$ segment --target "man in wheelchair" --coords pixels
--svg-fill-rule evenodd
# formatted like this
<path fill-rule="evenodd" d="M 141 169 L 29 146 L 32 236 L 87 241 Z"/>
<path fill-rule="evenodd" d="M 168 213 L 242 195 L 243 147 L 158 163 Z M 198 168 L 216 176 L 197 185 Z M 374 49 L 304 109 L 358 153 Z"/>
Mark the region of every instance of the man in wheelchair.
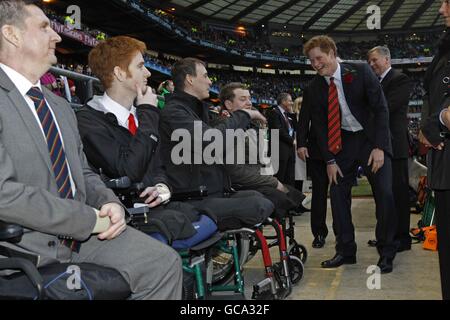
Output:
<path fill-rule="evenodd" d="M 77 112 L 78 126 L 86 155 L 93 169 L 101 172 L 105 180 L 126 177 L 131 181 L 131 188 L 114 188 L 117 194 L 122 196 L 122 201 L 127 207 L 132 207 L 139 203 L 150 208 L 151 218 L 162 222 L 168 229 L 167 237 L 173 240 L 189 238 L 197 232 L 191 222 L 199 221 L 200 211 L 186 203 L 171 201 L 172 193 L 159 154 L 159 139 L 158 128 L 160 111 L 157 107 L 157 97 L 147 85 L 147 79 L 151 74 L 145 67 L 142 53 L 147 49 L 143 42 L 124 36 L 110 38 L 96 46 L 89 54 L 89 64 L 94 74 L 99 77 L 105 89 L 103 96 L 96 96 Z M 157 225 L 142 223 L 139 228 L 147 233 L 158 231 Z"/>
<path fill-rule="evenodd" d="M 25 231 L 17 243 L 6 242 L 4 237 L 0 240 L 1 255 L 31 255 L 38 267 L 61 262 L 74 264 L 89 263 L 117 270 L 129 286 L 131 299 L 177 299 L 181 298 L 182 280 L 181 258 L 173 249 L 126 225 L 124 208 L 111 190 L 107 189 L 97 174 L 92 171 L 84 155 L 74 114 L 67 102 L 41 87 L 39 79 L 56 61 L 55 48 L 61 38 L 51 29 L 49 19 L 32 1 L 18 0 L 5 0 L 0 3 L 0 220 L 22 226 Z M 146 190 L 154 199 L 166 191 L 162 188 Z M 118 69 L 116 75 L 121 81 L 126 79 L 126 73 Z M 6 265 L 13 260 L 0 257 L 1 265 Z"/>

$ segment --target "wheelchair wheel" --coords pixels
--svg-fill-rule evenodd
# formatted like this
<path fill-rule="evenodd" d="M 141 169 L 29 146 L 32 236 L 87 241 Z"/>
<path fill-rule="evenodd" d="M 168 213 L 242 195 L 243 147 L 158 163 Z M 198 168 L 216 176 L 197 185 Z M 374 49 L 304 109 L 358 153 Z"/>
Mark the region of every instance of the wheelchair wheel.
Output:
<path fill-rule="evenodd" d="M 303 264 L 300 258 L 290 254 L 288 262 L 288 266 L 290 279 L 292 284 L 296 284 L 303 278 L 304 268 Z M 287 281 L 282 263 L 278 262 L 273 265 L 273 269 L 274 275 L 278 288 L 285 288 L 287 285 Z"/>
<path fill-rule="evenodd" d="M 216 247 L 211 250 L 209 262 L 208 263 L 212 264 L 212 285 L 223 285 L 231 281 L 234 277 L 235 273 L 234 268 L 234 264 L 233 255 L 230 253 L 222 251 L 219 247 Z M 237 242 L 237 246 L 239 258 L 239 264 L 242 272 L 243 265 L 248 261 L 250 245 L 250 241 L 247 237 L 240 235 L 236 235 Z"/>
<path fill-rule="evenodd" d="M 289 264 L 288 262 L 290 276 L 292 285 L 293 284 L 297 284 L 303 277 L 304 271 L 304 266 L 302 260 L 296 256 L 292 255 L 290 256 L 289 257 Z"/>
<path fill-rule="evenodd" d="M 291 256 L 295 256 L 299 258 L 302 262 L 304 264 L 306 263 L 307 259 L 307 252 L 306 247 L 294 241 L 294 243 L 289 246 L 288 250 L 288 254 Z"/>

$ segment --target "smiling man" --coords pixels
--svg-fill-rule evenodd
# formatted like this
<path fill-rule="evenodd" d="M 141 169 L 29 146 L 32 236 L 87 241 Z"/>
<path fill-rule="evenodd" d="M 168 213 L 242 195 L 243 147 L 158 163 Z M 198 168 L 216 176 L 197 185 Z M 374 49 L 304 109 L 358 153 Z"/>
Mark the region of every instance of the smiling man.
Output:
<path fill-rule="evenodd" d="M 308 88 L 311 99 L 307 100 L 312 114 L 312 126 L 316 132 L 318 144 L 323 158 L 327 163 L 327 171 L 330 183 L 330 194 L 334 228 L 336 239 L 336 254 L 332 259 L 322 262 L 322 267 L 327 268 L 338 267 L 343 264 L 356 264 L 356 252 L 357 248 L 351 214 L 351 189 L 356 178 L 358 165 L 362 166 L 373 190 L 376 206 L 377 225 L 376 227 L 377 247 L 380 257 L 378 263 L 382 273 L 392 272 L 396 249 L 394 239 L 397 221 L 394 212 L 394 201 L 392 191 L 392 180 L 391 159 L 392 151 L 389 127 L 389 116 L 385 98 L 376 76 L 367 64 L 339 63 L 337 59 L 337 50 L 334 40 L 327 36 L 315 36 L 304 45 L 304 53 L 309 57 L 312 67 L 318 73 Z"/>

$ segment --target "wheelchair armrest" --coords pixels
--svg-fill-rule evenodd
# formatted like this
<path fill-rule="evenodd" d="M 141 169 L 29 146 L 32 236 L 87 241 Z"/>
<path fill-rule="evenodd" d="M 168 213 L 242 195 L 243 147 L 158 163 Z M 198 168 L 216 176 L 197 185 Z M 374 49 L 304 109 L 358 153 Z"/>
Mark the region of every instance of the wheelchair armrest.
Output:
<path fill-rule="evenodd" d="M 0 221 L 0 241 L 6 241 L 12 243 L 16 243 L 20 242 L 23 234 L 23 227 L 19 225 L 15 224 L 7 223 L 3 221 Z"/>
<path fill-rule="evenodd" d="M 192 199 L 200 200 L 208 196 L 208 192 L 205 186 L 200 186 L 198 190 L 189 191 L 185 192 L 176 192 L 172 193 L 171 198 L 172 201 L 177 201 L 194 200 Z"/>
<path fill-rule="evenodd" d="M 33 263 L 25 259 L 21 258 L 0 258 L 0 270 L 8 270 L 6 269 L 14 270 L 18 270 L 23 271 L 35 288 L 37 292 L 37 299 L 41 300 L 45 298 L 45 291 L 43 287 L 44 281 L 42 277 Z"/>

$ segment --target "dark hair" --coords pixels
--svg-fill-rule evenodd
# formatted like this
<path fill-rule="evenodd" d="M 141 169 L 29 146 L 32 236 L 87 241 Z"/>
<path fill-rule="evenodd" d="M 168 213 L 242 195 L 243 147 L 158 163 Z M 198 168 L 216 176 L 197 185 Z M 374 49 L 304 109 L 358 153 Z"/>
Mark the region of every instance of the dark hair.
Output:
<path fill-rule="evenodd" d="M 234 90 L 239 89 L 248 90 L 247 86 L 241 83 L 237 82 L 233 82 L 223 86 L 220 91 L 219 96 L 220 101 L 223 106 L 225 105 L 225 101 L 230 100 L 228 101 L 232 101 L 235 97 Z"/>
<path fill-rule="evenodd" d="M 280 105 L 281 105 L 283 101 L 287 99 L 290 95 L 289 93 L 283 92 L 281 93 L 277 96 L 277 104 Z"/>
<path fill-rule="evenodd" d="M 185 58 L 176 62 L 172 69 L 172 78 L 174 85 L 175 89 L 180 91 L 184 91 L 184 82 L 187 75 L 197 76 L 196 69 L 197 63 L 206 67 L 206 64 L 202 61 L 196 58 L 190 58 Z"/>

